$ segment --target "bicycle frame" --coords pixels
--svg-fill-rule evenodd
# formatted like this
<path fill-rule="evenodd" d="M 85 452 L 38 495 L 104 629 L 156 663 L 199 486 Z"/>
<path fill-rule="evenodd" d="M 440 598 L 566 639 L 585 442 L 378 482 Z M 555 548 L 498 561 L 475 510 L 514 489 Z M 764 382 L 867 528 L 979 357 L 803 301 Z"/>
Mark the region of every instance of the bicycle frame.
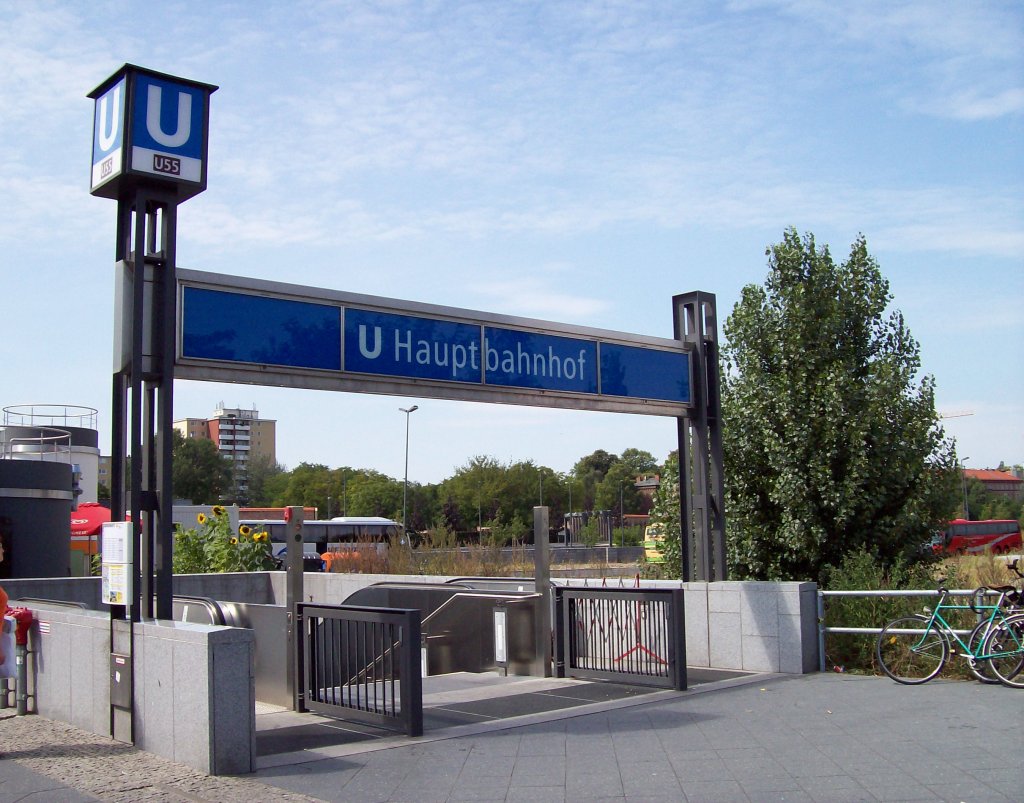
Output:
<path fill-rule="evenodd" d="M 1000 624 L 1017 611 L 1007 611 L 1002 604 L 1008 592 L 1000 592 L 998 601 L 991 605 L 954 605 L 944 604 L 949 594 L 943 589 L 938 602 L 933 610 L 919 642 L 914 648 L 915 652 L 925 641 L 929 632 L 934 628 L 947 642 L 952 647 L 951 638 L 959 646 L 962 652 L 951 649 L 951 656 L 959 656 L 967 659 L 971 666 L 994 657 L 1001 657 L 1007 654 L 1003 652 L 990 654 L 984 654 L 983 647 L 992 628 Z M 990 610 L 982 636 L 977 642 L 977 652 L 971 649 L 959 636 L 942 614 L 943 610 L 947 611 L 960 610 L 969 610 L 977 614 L 980 610 Z"/>

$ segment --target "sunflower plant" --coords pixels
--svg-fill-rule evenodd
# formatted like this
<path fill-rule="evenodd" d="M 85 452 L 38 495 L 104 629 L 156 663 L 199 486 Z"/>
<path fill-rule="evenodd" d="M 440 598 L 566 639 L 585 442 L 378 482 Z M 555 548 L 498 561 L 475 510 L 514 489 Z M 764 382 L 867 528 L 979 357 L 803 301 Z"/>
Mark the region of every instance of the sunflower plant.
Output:
<path fill-rule="evenodd" d="M 273 568 L 269 534 L 264 531 L 255 531 L 247 525 L 242 525 L 236 534 L 233 530 L 227 512 L 223 506 L 214 506 L 211 517 L 203 513 L 198 514 L 196 527 L 176 530 L 173 560 L 173 570 L 175 574 L 238 572 L 267 570 Z"/>

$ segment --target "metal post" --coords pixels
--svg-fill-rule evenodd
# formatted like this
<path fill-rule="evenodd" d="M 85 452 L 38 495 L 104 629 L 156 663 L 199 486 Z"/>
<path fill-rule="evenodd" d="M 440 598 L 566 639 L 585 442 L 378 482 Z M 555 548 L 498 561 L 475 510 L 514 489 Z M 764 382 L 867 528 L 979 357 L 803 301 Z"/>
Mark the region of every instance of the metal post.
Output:
<path fill-rule="evenodd" d="M 541 609 L 535 624 L 535 642 L 536 654 L 543 657 L 544 677 L 551 677 L 551 598 L 550 565 L 549 512 L 548 507 L 538 506 L 534 509 L 534 528 L 535 589 L 541 596 Z"/>
<path fill-rule="evenodd" d="M 16 715 L 23 716 L 28 713 L 28 708 L 27 704 L 28 698 L 27 646 L 19 644 L 15 647 L 16 657 Z"/>
<path fill-rule="evenodd" d="M 304 512 L 302 506 L 290 506 L 285 508 L 286 569 L 287 645 L 288 662 L 287 667 L 287 684 L 295 711 L 304 711 L 303 671 L 302 656 L 303 646 L 301 636 L 304 626 L 299 614 L 299 604 L 304 600 L 304 545 L 302 529 Z"/>
<path fill-rule="evenodd" d="M 406 521 L 407 509 L 408 472 L 409 436 L 409 421 L 411 413 L 418 409 L 418 405 L 414 405 L 409 408 L 398 408 L 406 414 L 405 464 L 405 468 L 403 492 L 402 522 L 403 528 L 402 538 L 404 542 L 407 531 L 407 519 Z"/>
<path fill-rule="evenodd" d="M 722 445 L 720 424 L 721 416 L 717 344 L 717 323 L 715 295 L 703 292 L 694 292 L 675 296 L 673 300 L 675 337 L 691 346 L 691 392 L 692 406 L 689 416 L 678 418 L 682 571 L 684 580 L 724 581 L 727 577 L 726 564 Z"/>

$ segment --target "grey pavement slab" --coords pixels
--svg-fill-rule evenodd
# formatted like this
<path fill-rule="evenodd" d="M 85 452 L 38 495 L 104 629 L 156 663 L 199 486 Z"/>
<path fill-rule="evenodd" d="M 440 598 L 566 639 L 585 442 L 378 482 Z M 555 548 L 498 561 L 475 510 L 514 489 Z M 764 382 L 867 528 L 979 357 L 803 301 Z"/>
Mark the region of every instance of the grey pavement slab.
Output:
<path fill-rule="evenodd" d="M 282 764 L 265 766 L 249 777 L 211 778 L 122 745 L 39 718 L 0 719 L 0 745 L 20 740 L 24 747 L 0 762 L 0 800 L 65 800 L 256 801 L 269 800 L 380 801 L 639 801 L 926 801 L 1024 801 L 1024 762 L 1020 746 L 1024 694 L 1016 690 L 967 682 L 937 681 L 918 687 L 902 687 L 887 679 L 838 674 L 802 676 L 759 676 L 743 682 L 711 683 L 686 692 L 607 701 L 470 726 L 447 727 L 418 739 L 389 736 L 346 745 L 293 751 Z M 446 705 L 458 700 L 454 696 L 438 701 Z"/>

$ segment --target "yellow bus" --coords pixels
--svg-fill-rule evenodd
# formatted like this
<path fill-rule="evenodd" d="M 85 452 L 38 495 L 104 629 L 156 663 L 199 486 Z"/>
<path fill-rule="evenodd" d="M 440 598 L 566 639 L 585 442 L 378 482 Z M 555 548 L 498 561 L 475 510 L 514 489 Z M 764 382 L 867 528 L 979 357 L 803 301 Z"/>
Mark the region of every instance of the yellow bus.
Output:
<path fill-rule="evenodd" d="M 645 527 L 644 546 L 645 562 L 661 564 L 665 562 L 665 556 L 659 547 L 664 538 L 661 524 L 650 524 Z"/>

